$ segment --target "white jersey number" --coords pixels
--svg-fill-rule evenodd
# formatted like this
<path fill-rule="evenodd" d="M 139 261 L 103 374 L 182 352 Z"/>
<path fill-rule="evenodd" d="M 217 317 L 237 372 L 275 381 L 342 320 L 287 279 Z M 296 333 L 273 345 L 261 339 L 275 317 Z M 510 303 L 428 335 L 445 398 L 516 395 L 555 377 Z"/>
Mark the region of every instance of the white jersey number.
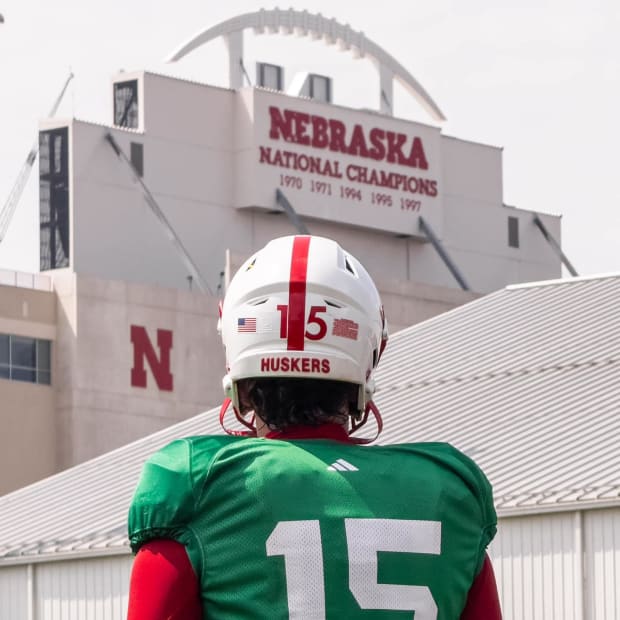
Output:
<path fill-rule="evenodd" d="M 378 551 L 440 555 L 441 548 L 441 523 L 436 521 L 385 519 L 345 519 L 349 566 L 349 587 L 361 609 L 401 610 L 415 612 L 415 620 L 436 620 L 438 610 L 429 587 L 420 585 L 394 585 L 378 583 Z M 319 520 L 279 521 L 266 542 L 267 556 L 284 556 L 289 614 L 290 619 L 325 620 L 325 602 L 323 556 Z"/>

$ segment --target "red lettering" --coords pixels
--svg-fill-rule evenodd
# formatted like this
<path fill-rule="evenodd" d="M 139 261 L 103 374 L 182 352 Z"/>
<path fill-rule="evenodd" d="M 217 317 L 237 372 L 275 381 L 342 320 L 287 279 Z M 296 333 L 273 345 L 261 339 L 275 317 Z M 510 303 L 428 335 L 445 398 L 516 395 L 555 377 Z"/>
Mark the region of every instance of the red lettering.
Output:
<path fill-rule="evenodd" d="M 157 346 L 159 350 L 159 358 L 157 355 L 144 327 L 131 324 L 130 333 L 130 339 L 133 345 L 133 367 L 131 371 L 131 386 L 147 388 L 147 378 L 144 361 L 147 361 L 159 390 L 168 391 L 173 391 L 173 376 L 170 369 L 170 352 L 173 342 L 173 334 L 171 330 L 157 329 Z"/>
<path fill-rule="evenodd" d="M 347 148 L 345 142 L 345 137 L 346 127 L 341 121 L 333 119 L 329 119 L 329 125 L 331 137 L 329 149 L 335 152 L 347 153 Z"/>
<path fill-rule="evenodd" d="M 429 168 L 422 140 L 419 136 L 410 137 L 406 134 L 376 128 L 372 128 L 367 132 L 361 124 L 353 125 L 350 138 L 347 143 L 347 127 L 342 121 L 290 110 L 281 110 L 274 105 L 269 108 L 270 122 L 269 137 L 274 140 L 283 140 L 319 149 L 328 149 L 334 152 L 346 153 L 355 156 L 404 165 L 425 170 Z M 267 147 L 260 147 L 260 162 L 272 165 L 282 165 L 282 154 L 276 151 L 274 156 Z M 406 157 L 403 150 L 410 141 L 409 153 Z M 333 175 L 328 172 L 322 173 L 330 176 L 341 177 L 337 170 Z M 319 166 L 311 161 L 308 166 L 314 168 Z M 292 163 L 295 168 L 299 165 L 295 158 Z"/>
<path fill-rule="evenodd" d="M 388 150 L 386 160 L 391 163 L 396 163 L 403 164 L 407 163 L 402 151 L 402 148 L 408 137 L 404 134 L 388 131 L 387 134 Z"/>
<path fill-rule="evenodd" d="M 309 166 L 309 159 L 307 155 L 302 154 L 298 157 L 297 161 L 297 165 L 295 169 L 297 169 L 303 171 L 307 171 L 307 170 Z"/>
<path fill-rule="evenodd" d="M 356 124 L 353 129 L 351 140 L 348 151 L 350 155 L 355 155 L 366 158 L 368 157 L 368 150 L 366 145 L 365 138 L 362 126 L 358 124 Z"/>
<path fill-rule="evenodd" d="M 342 174 L 339 168 L 340 162 L 336 161 L 332 164 L 329 159 L 325 162 L 325 166 L 323 174 L 336 178 L 342 178 Z M 333 169 L 331 168 L 333 164 Z"/>
<path fill-rule="evenodd" d="M 430 180 L 429 183 L 429 188 L 428 195 L 432 197 L 438 196 L 437 195 L 437 181 L 435 180 Z"/>
<path fill-rule="evenodd" d="M 321 158 L 317 157 L 310 157 L 309 160 L 309 172 L 312 173 L 317 174 L 322 174 L 322 171 L 320 167 L 321 165 Z"/>
<path fill-rule="evenodd" d="M 407 184 L 407 186 L 408 190 L 412 193 L 416 193 L 418 190 L 418 186 L 417 179 L 414 177 L 409 177 Z"/>
<path fill-rule="evenodd" d="M 425 170 L 428 169 L 428 163 L 424 151 L 422 142 L 419 137 L 415 137 L 413 140 L 410 154 L 407 160 L 403 162 L 412 167 L 420 168 Z"/>
<path fill-rule="evenodd" d="M 273 166 L 274 165 L 281 167 L 289 167 L 288 163 L 285 165 L 282 158 L 282 152 L 278 149 L 275 154 L 273 162 Z"/>
<path fill-rule="evenodd" d="M 271 164 L 271 149 L 270 147 L 266 147 L 260 146 L 260 157 L 259 161 L 260 163 L 264 163 Z"/>
<path fill-rule="evenodd" d="M 277 140 L 281 137 L 286 141 L 292 141 L 292 123 L 294 115 L 294 112 L 288 110 L 284 110 L 284 117 L 276 106 L 270 106 L 269 111 L 271 122 L 270 131 L 269 135 L 271 139 Z"/>
<path fill-rule="evenodd" d="M 305 145 L 309 145 L 311 140 L 309 135 L 306 132 L 308 128 L 310 121 L 310 115 L 303 113 L 296 113 L 296 126 L 295 141 L 299 144 Z"/>
<path fill-rule="evenodd" d="M 328 359 L 314 359 L 307 357 L 282 357 L 280 358 L 266 357 L 261 359 L 261 372 L 288 372 L 319 373 L 326 374 L 330 372 L 330 363 Z M 350 329 L 344 337 L 357 337 L 357 332 L 353 333 Z M 350 322 L 356 326 L 357 324 Z"/>
<path fill-rule="evenodd" d="M 283 158 L 283 163 L 284 161 L 283 167 L 297 169 L 297 165 L 296 161 L 297 155 L 294 153 L 287 151 L 279 151 L 278 149 L 278 153 L 281 158 Z"/>
<path fill-rule="evenodd" d="M 428 195 L 428 191 L 429 181 L 426 179 L 422 179 L 422 178 L 418 180 L 419 182 L 420 193 L 423 194 Z"/>
<path fill-rule="evenodd" d="M 311 116 L 313 133 L 312 142 L 313 148 L 319 148 L 323 149 L 327 147 L 329 143 L 328 128 L 328 123 L 325 118 L 318 116 Z"/>
<path fill-rule="evenodd" d="M 372 128 L 370 132 L 370 143 L 372 144 L 372 148 L 369 151 L 369 155 L 372 159 L 379 160 L 383 160 L 385 157 L 385 146 L 384 144 L 385 134 L 384 130 L 376 128 Z"/>
<path fill-rule="evenodd" d="M 376 185 L 380 186 L 379 176 L 376 169 L 372 169 L 371 168 L 369 177 L 367 182 L 370 184 Z"/>
<path fill-rule="evenodd" d="M 349 164 L 346 169 L 346 175 L 349 180 L 354 181 L 358 181 L 360 167 L 356 165 L 350 164 Z"/>
<path fill-rule="evenodd" d="M 381 169 L 379 176 L 379 181 L 377 184 L 382 187 L 386 187 L 393 188 L 392 185 L 394 173 L 388 173 L 382 170 Z"/>

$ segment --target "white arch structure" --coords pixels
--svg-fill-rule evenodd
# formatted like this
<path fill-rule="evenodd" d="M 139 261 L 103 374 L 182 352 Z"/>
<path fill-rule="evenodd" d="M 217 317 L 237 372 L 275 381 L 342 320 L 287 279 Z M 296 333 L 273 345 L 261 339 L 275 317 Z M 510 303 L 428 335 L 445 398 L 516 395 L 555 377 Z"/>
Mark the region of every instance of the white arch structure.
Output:
<path fill-rule="evenodd" d="M 395 78 L 412 95 L 434 120 L 441 121 L 446 120 L 440 109 L 423 87 L 402 65 L 381 47 L 369 39 L 361 32 L 355 31 L 348 25 L 341 24 L 334 19 L 328 19 L 319 14 L 311 14 L 306 11 L 282 10 L 276 8 L 243 14 L 224 21 L 197 34 L 171 54 L 166 62 L 175 62 L 206 43 L 221 36 L 225 38 L 229 53 L 229 65 L 230 87 L 236 89 L 243 87 L 244 72 L 242 60 L 243 56 L 243 30 L 252 28 L 256 34 L 295 34 L 299 36 L 309 36 L 315 40 L 322 40 L 327 44 L 337 44 L 341 51 L 351 50 L 356 58 L 368 57 L 377 67 L 380 79 L 380 111 L 389 115 L 393 115 L 393 82 Z"/>

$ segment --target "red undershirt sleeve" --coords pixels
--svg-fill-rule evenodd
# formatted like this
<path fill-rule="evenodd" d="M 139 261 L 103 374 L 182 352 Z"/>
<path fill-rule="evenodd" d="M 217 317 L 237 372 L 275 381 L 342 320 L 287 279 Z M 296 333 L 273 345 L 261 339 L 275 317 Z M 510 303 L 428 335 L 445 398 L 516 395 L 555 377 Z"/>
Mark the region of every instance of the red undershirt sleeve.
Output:
<path fill-rule="evenodd" d="M 202 606 L 200 601 L 198 580 L 183 545 L 173 540 L 156 539 L 142 545 L 135 557 L 130 582 L 128 620 L 202 620 Z"/>
<path fill-rule="evenodd" d="M 485 555 L 485 559 L 481 570 L 470 589 L 465 607 L 461 615 L 461 620 L 501 620 L 502 616 L 494 573 L 492 565 L 488 555 Z"/>

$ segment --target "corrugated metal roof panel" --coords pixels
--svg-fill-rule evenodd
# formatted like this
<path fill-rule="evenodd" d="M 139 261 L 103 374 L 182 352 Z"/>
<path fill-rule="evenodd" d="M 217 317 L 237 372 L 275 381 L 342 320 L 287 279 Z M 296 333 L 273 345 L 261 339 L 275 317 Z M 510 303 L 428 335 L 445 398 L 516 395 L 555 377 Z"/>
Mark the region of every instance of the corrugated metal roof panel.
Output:
<path fill-rule="evenodd" d="M 410 441 L 448 441 L 473 457 L 486 472 L 494 486 L 497 506 L 501 514 L 620 504 L 620 275 L 507 288 L 393 335 L 378 373 L 376 401 L 384 416 L 385 428 L 380 444 Z M 212 410 L 48 479 L 0 498 L 0 562 L 14 562 L 30 558 L 127 550 L 124 517 L 144 459 L 155 450 L 177 437 L 220 432 L 217 411 Z"/>
<path fill-rule="evenodd" d="M 218 410 L 211 410 L 123 447 L 0 498 L 0 519 L 4 519 L 0 538 L 0 561 L 11 562 L 27 557 L 35 558 L 51 554 L 78 555 L 90 550 L 94 552 L 116 548 L 121 552 L 128 552 L 126 532 L 126 513 L 144 461 L 152 453 L 176 438 L 201 434 L 220 433 Z"/>
<path fill-rule="evenodd" d="M 620 275 L 511 287 L 399 332 L 378 372 L 376 401 L 387 418 L 381 443 L 393 443 L 404 437 L 412 441 L 449 441 L 477 460 L 493 483 L 499 510 L 553 505 L 559 507 L 580 502 L 620 500 Z"/>

